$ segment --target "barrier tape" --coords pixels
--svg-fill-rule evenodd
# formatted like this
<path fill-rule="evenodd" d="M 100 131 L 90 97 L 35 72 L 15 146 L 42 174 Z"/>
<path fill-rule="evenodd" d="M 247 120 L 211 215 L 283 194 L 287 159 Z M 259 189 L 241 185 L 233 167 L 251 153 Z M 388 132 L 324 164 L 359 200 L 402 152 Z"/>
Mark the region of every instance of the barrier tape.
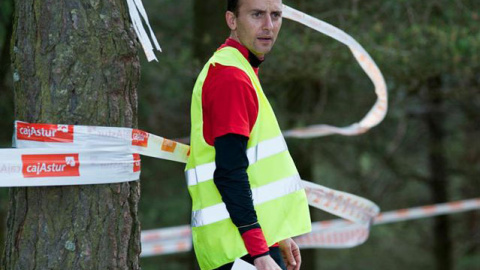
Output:
<path fill-rule="evenodd" d="M 303 249 L 308 248 L 345 248 L 357 246 L 365 241 L 369 234 L 368 226 L 357 224 L 345 220 L 337 219 L 312 223 L 312 232 L 295 238 L 296 243 Z M 161 229 L 142 231 L 141 235 L 142 247 L 141 257 L 170 254 L 174 253 L 187 252 L 191 250 L 191 245 L 184 244 L 191 241 L 191 233 L 189 225 Z M 395 210 L 382 213 L 373 220 L 373 225 L 377 225 L 431 217 L 436 216 L 463 212 L 480 209 L 480 198 L 466 200 L 412 208 Z"/>
<path fill-rule="evenodd" d="M 112 127 L 65 125 L 41 124 L 33 124 L 19 121 L 15 121 L 15 133 L 13 139 L 14 146 L 20 148 L 58 148 L 62 146 L 92 148 L 108 146 L 127 146 L 134 152 L 147 156 L 181 162 L 185 162 L 188 157 L 189 146 L 177 143 L 141 130 L 136 129 Z"/>
<path fill-rule="evenodd" d="M 174 253 L 187 252 L 192 249 L 192 242 L 191 237 L 186 238 L 176 239 L 153 243 L 141 243 L 142 250 L 140 257 L 147 257 L 159 255 L 176 254 Z"/>
<path fill-rule="evenodd" d="M 284 5 L 282 14 L 283 18 L 289 19 L 300 23 L 319 32 L 331 37 L 336 40 L 348 46 L 357 61 L 374 84 L 377 99 L 374 105 L 362 120 L 347 127 L 337 127 L 323 124 L 310 126 L 303 128 L 295 129 L 283 132 L 285 137 L 308 138 L 337 134 L 350 136 L 364 133 L 381 122 L 384 118 L 386 114 L 388 106 L 387 95 L 387 89 L 385 81 L 381 72 L 374 61 L 362 46 L 354 39 L 343 31 L 325 22 L 294 9 L 288 6 Z"/>
<path fill-rule="evenodd" d="M 161 52 L 162 51 L 154 33 L 150 25 L 149 20 L 141 0 L 127 0 L 127 4 L 129 11 L 130 19 L 131 17 L 133 27 L 141 44 L 147 58 L 149 62 L 153 60 L 158 61 L 154 53 L 154 47 L 155 45 L 155 49 Z M 149 29 L 150 36 L 154 44 L 153 46 L 149 37 L 145 30 L 143 25 L 142 18 L 143 18 Z"/>
<path fill-rule="evenodd" d="M 186 162 L 190 147 L 137 129 L 109 127 L 83 126 L 47 124 L 34 124 L 16 121 L 13 140 L 13 145 L 19 149 L 0 149 L 0 187 L 41 186 L 54 186 L 117 183 L 138 180 L 140 173 L 141 163 L 139 155 L 143 155 L 180 162 Z M 102 171 L 102 177 L 97 176 Z"/>
<path fill-rule="evenodd" d="M 5 149 L 0 151 L 0 187 L 19 186 L 47 186 L 66 185 L 93 184 L 114 183 L 137 180 L 140 174 L 140 158 L 138 154 L 129 153 L 127 147 L 105 147 L 102 151 L 80 148 L 56 149 L 41 148 L 29 149 Z M 97 176 L 99 172 L 102 172 L 102 177 Z"/>
<path fill-rule="evenodd" d="M 189 146 L 151 134 L 142 130 L 127 128 L 73 125 L 33 124 L 19 121 L 15 121 L 15 131 L 13 139 L 13 145 L 18 148 L 55 148 L 72 147 L 102 150 L 106 147 L 116 146 L 117 147 L 127 147 L 129 152 L 136 153 L 152 157 L 180 162 L 186 162 L 189 152 Z"/>
<path fill-rule="evenodd" d="M 346 219 L 356 223 L 368 225 L 379 212 L 380 210 L 378 206 L 372 202 L 366 199 L 344 192 L 334 190 L 311 182 L 302 181 L 302 185 L 304 186 L 310 206 L 312 206 L 316 208 L 330 213 Z"/>

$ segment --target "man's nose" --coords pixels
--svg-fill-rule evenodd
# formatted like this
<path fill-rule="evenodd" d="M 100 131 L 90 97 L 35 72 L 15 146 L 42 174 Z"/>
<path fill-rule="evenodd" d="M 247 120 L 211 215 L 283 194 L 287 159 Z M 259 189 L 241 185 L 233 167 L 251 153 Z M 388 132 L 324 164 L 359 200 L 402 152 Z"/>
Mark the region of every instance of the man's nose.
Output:
<path fill-rule="evenodd" d="M 270 15 L 269 16 L 265 16 L 265 19 L 263 25 L 263 29 L 268 30 L 272 30 L 273 28 L 273 21 Z"/>

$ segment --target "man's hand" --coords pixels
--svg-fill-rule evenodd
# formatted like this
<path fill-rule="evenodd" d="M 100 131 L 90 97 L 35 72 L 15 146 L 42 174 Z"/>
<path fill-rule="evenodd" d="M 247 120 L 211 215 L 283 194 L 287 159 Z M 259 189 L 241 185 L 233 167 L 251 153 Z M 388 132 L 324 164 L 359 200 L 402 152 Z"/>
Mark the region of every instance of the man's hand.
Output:
<path fill-rule="evenodd" d="M 254 264 L 257 270 L 282 270 L 278 265 L 272 258 L 270 255 L 266 255 L 266 256 L 259 257 L 254 260 Z"/>
<path fill-rule="evenodd" d="M 287 270 L 299 270 L 300 268 L 301 262 L 301 258 L 300 251 L 297 244 L 290 238 L 284 240 L 279 242 L 279 246 L 282 253 L 282 256 L 285 263 L 287 267 Z"/>

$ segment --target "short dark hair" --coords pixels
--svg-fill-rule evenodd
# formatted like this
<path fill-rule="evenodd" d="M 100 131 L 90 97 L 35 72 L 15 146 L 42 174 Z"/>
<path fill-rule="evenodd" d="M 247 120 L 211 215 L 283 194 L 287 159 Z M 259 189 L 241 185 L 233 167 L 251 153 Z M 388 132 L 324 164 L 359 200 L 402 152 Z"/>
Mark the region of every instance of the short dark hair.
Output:
<path fill-rule="evenodd" d="M 227 0 L 227 11 L 231 11 L 232 12 L 236 15 L 238 15 L 238 8 L 239 10 L 238 4 L 239 0 Z"/>

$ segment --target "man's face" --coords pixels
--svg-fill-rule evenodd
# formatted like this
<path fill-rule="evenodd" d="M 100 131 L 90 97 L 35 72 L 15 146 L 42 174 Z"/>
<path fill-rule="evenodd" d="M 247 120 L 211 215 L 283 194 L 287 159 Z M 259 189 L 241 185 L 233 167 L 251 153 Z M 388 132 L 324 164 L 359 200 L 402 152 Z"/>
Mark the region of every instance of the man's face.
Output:
<path fill-rule="evenodd" d="M 238 16 L 233 16 L 234 23 L 228 25 L 232 31 L 233 38 L 236 39 L 258 57 L 262 58 L 266 54 L 271 50 L 275 42 L 282 23 L 282 0 L 240 0 L 239 3 Z"/>

